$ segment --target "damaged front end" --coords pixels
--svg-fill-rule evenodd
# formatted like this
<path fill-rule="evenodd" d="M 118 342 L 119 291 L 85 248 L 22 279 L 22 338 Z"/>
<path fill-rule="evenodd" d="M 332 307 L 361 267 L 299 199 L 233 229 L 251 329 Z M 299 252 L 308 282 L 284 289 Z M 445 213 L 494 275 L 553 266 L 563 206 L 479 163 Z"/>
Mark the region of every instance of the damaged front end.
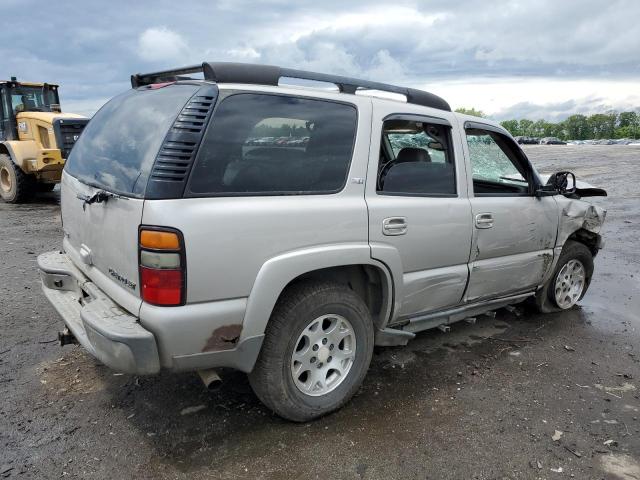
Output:
<path fill-rule="evenodd" d="M 601 189 L 597 189 L 584 182 L 577 181 L 573 194 L 556 196 L 556 200 L 560 211 L 557 245 L 563 245 L 570 238 L 574 238 L 589 246 L 594 256 L 605 245 L 601 233 L 607 211 L 602 207 L 582 199 L 587 196 L 606 196 L 606 192 Z"/>
<path fill-rule="evenodd" d="M 603 189 L 597 188 L 585 182 L 576 180 L 574 174 L 570 172 L 560 172 L 549 176 L 540 176 L 545 183 L 541 191 L 554 195 L 559 209 L 559 221 L 556 245 L 560 247 L 569 239 L 575 239 L 587 245 L 595 256 L 598 250 L 604 247 L 604 241 L 601 235 L 601 231 L 606 215 L 606 210 L 598 205 L 583 199 L 587 197 L 605 197 L 608 193 Z"/>

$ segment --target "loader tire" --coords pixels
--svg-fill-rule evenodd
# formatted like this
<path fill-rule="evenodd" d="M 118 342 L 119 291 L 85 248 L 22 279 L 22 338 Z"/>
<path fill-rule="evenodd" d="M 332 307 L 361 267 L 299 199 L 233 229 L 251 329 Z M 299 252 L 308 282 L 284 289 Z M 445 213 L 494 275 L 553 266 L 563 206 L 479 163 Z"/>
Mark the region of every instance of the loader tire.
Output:
<path fill-rule="evenodd" d="M 36 184 L 34 177 L 23 172 L 11 159 L 7 154 L 0 154 L 0 195 L 3 200 L 8 203 L 22 203 L 28 201 L 32 196 L 34 192 Z"/>

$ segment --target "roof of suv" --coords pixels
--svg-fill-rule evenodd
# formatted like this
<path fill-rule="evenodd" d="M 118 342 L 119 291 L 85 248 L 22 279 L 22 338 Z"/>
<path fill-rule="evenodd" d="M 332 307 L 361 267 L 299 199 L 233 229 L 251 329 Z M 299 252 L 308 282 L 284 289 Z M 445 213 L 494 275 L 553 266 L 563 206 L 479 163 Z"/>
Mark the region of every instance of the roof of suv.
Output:
<path fill-rule="evenodd" d="M 133 88 L 156 83 L 192 79 L 185 76 L 194 73 L 204 73 L 204 80 L 220 83 L 235 83 L 278 86 L 281 78 L 289 78 L 335 84 L 341 93 L 354 94 L 358 91 L 372 90 L 404 95 L 408 103 L 420 105 L 447 111 L 451 111 L 449 104 L 442 98 L 426 91 L 376 82 L 341 76 L 284 68 L 276 66 L 240 63 L 218 62 L 206 62 L 201 65 L 197 65 L 143 74 L 135 74 L 131 76 L 131 83 Z"/>

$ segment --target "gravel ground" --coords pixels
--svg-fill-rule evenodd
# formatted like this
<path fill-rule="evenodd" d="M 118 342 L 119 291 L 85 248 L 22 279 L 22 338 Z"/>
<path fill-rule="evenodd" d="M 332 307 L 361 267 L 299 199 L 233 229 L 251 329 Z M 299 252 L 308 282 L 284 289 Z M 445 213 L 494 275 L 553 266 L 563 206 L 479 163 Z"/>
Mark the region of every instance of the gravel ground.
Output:
<path fill-rule="evenodd" d="M 61 247 L 58 190 L 26 206 L 0 205 L 0 393 L 0 476 L 14 478 L 198 478 L 513 479 L 640 479 L 640 249 L 640 148 L 629 146 L 531 146 L 525 150 L 542 173 L 571 168 L 580 178 L 608 190 L 610 197 L 597 200 L 609 210 L 605 229 L 606 247 L 596 259 L 596 272 L 590 290 L 578 308 L 560 314 L 540 315 L 525 311 L 498 311 L 496 318 L 481 317 L 475 325 L 455 324 L 450 333 L 424 332 L 406 347 L 377 349 L 369 374 L 359 394 L 342 411 L 309 424 L 289 424 L 270 413 L 253 395 L 244 374 L 224 372 L 225 384 L 218 392 L 206 392 L 195 374 L 138 377 L 114 374 L 75 346 L 60 348 L 54 339 L 62 324 L 41 293 L 36 268 L 36 254 Z"/>

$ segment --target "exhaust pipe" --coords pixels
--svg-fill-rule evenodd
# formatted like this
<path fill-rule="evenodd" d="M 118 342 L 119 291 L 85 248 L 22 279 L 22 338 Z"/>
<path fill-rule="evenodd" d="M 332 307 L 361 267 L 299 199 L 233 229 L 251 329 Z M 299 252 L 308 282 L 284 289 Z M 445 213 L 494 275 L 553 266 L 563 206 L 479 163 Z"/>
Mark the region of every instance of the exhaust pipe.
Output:
<path fill-rule="evenodd" d="M 65 327 L 64 331 L 58 332 L 58 339 L 61 347 L 62 346 L 73 344 L 77 344 L 79 343 L 75 336 L 70 332 L 68 328 Z"/>
<path fill-rule="evenodd" d="M 218 389 L 221 385 L 222 381 L 215 369 L 208 369 L 206 370 L 200 370 L 197 372 L 201 379 L 205 387 L 209 390 L 214 390 Z"/>

